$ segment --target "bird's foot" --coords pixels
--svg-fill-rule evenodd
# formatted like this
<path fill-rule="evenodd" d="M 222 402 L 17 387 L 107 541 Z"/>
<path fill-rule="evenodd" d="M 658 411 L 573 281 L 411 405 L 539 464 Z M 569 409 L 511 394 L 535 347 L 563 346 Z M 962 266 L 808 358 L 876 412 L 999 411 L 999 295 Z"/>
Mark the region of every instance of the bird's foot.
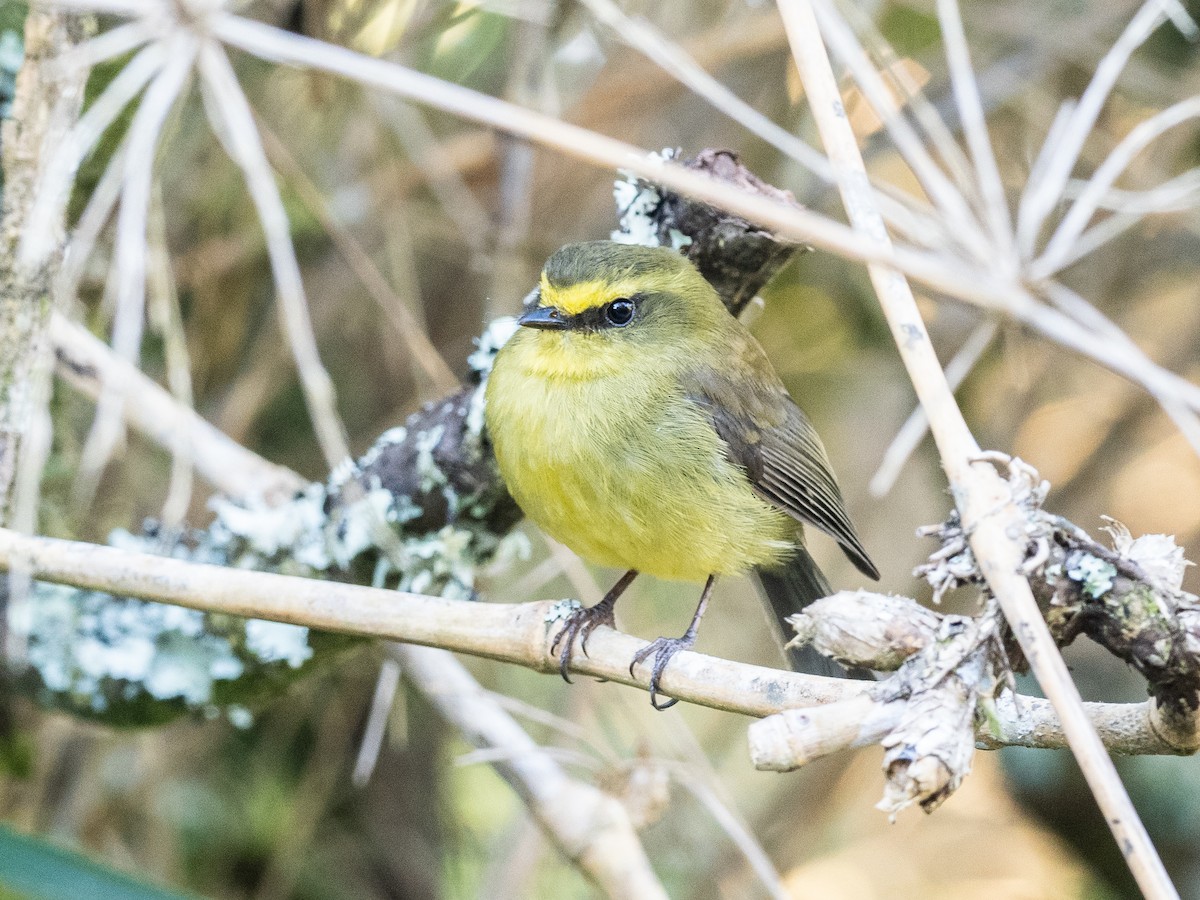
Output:
<path fill-rule="evenodd" d="M 678 638 L 660 637 L 635 655 L 629 667 L 630 674 L 634 677 L 634 668 L 652 656 L 654 660 L 649 683 L 649 689 L 651 704 L 657 710 L 665 710 L 676 704 L 678 699 L 669 699 L 666 703 L 660 704 L 657 699 L 661 677 L 666 666 L 674 655 L 682 651 L 691 649 L 695 642 L 695 634 L 688 633 Z"/>
<path fill-rule="evenodd" d="M 565 681 L 572 684 L 568 671 L 573 654 L 575 641 L 578 636 L 580 649 L 587 655 L 587 641 L 592 632 L 602 624 L 615 628 L 615 621 L 612 602 L 603 601 L 591 607 L 577 609 L 569 614 L 551 644 L 551 654 L 557 652 L 561 643 L 562 648 L 559 654 L 560 674 Z"/>

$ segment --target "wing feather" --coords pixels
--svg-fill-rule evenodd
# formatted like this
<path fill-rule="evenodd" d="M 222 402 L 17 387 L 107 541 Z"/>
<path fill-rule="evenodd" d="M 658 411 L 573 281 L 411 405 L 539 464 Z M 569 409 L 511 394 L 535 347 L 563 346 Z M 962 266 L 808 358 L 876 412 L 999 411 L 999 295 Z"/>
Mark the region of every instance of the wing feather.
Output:
<path fill-rule="evenodd" d="M 730 356 L 736 364 L 719 373 L 709 369 L 691 371 L 683 380 L 686 396 L 709 413 L 716 431 L 726 444 L 730 460 L 743 467 L 759 495 L 795 519 L 810 524 L 834 538 L 857 568 L 870 578 L 879 579 L 879 573 L 862 544 L 850 520 L 825 450 L 811 422 L 787 393 L 757 343 L 747 336 L 742 347 L 730 347 Z"/>

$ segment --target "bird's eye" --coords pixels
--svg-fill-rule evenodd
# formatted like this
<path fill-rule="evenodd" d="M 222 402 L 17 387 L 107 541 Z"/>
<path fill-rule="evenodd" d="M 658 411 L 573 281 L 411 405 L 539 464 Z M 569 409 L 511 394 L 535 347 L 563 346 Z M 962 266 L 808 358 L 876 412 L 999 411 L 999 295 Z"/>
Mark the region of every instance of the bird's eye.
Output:
<path fill-rule="evenodd" d="M 605 317 L 611 325 L 621 327 L 630 323 L 634 317 L 635 305 L 633 301 L 627 298 L 619 298 L 610 302 L 605 308 Z"/>

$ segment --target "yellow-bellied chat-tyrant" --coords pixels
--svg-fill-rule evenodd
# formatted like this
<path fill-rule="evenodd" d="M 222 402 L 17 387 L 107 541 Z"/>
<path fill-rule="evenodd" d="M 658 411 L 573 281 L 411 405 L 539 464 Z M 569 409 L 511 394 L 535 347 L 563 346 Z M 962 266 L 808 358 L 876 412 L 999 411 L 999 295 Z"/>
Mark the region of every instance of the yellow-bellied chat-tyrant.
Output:
<path fill-rule="evenodd" d="M 808 418 L 790 397 L 757 341 L 727 310 L 712 287 L 686 258 L 671 250 L 597 241 L 564 246 L 549 259 L 518 330 L 498 352 L 486 388 L 486 423 L 503 479 L 520 507 L 545 532 L 593 563 L 627 570 L 599 604 L 571 614 L 554 640 L 564 678 L 577 636 L 583 645 L 598 624 L 613 624 L 613 604 L 638 573 L 705 585 L 692 623 L 681 638 L 660 638 L 636 655 L 630 668 L 653 656 L 650 700 L 660 709 L 656 696 L 663 669 L 674 653 L 690 647 L 717 576 L 757 570 L 777 617 L 791 614 L 830 590 L 805 547 L 801 522 L 830 534 L 861 572 L 879 578 L 850 521 L 825 450 Z"/>

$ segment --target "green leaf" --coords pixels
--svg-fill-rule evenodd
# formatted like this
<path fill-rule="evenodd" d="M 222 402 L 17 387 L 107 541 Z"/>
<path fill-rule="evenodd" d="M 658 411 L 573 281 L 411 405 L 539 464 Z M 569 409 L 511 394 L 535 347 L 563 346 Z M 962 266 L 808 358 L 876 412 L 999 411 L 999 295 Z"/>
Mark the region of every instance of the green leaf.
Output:
<path fill-rule="evenodd" d="M 136 879 L 97 863 L 79 853 L 53 845 L 42 839 L 18 833 L 0 824 L 0 900 L 77 900 L 82 897 L 91 900 L 184 900 L 188 895 L 164 889 Z"/>

